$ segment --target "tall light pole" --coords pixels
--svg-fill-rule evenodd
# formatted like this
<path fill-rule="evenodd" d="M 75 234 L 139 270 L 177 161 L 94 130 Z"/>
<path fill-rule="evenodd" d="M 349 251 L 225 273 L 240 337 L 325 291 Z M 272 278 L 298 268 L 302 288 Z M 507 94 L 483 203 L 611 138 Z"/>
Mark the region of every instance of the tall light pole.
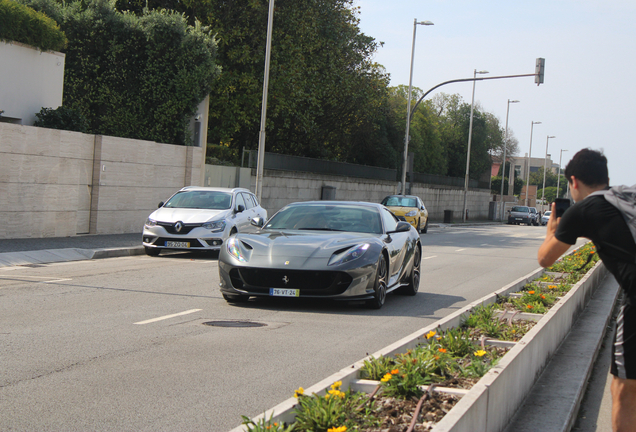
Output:
<path fill-rule="evenodd" d="M 538 122 L 532 121 L 531 125 L 531 129 L 530 144 L 527 162 L 526 184 L 526 189 L 525 206 L 528 206 L 529 196 L 529 186 L 530 164 L 531 156 L 532 140 L 533 126 L 536 124 L 541 124 L 541 122 Z"/>
<path fill-rule="evenodd" d="M 503 199 L 504 187 L 505 171 L 506 157 L 506 153 L 508 141 L 508 126 L 509 108 L 511 103 L 519 103 L 519 100 L 512 100 L 508 99 L 507 104 L 507 110 L 505 128 L 504 149 L 502 167 L 501 192 L 501 199 Z M 501 210 L 501 219 L 503 222 L 504 214 L 504 204 L 502 201 Z M 509 173 L 512 175 L 512 165 Z"/>
<path fill-rule="evenodd" d="M 256 194 L 259 201 L 262 201 L 262 193 L 263 171 L 265 147 L 265 140 L 266 118 L 269 75 L 271 51 L 271 42 L 273 25 L 274 3 L 275 0 L 269 0 L 268 22 L 266 40 L 266 49 L 265 64 L 263 88 L 260 131 L 259 136 L 258 159 L 257 164 L 256 187 Z"/>
<path fill-rule="evenodd" d="M 544 204 L 544 193 L 546 178 L 547 163 L 548 151 L 548 145 L 549 139 L 554 138 L 556 137 L 554 136 L 547 136 L 546 145 L 546 153 L 544 163 L 543 184 L 542 195 L 542 210 L 546 210 L 543 208 Z"/>
<path fill-rule="evenodd" d="M 412 88 L 413 67 L 414 61 L 414 54 L 416 35 L 416 31 L 417 25 L 435 25 L 430 21 L 423 21 L 419 22 L 414 18 L 414 23 L 411 58 L 410 71 L 407 105 L 406 128 L 404 144 L 403 166 L 402 173 L 402 183 L 401 194 L 405 195 L 406 190 L 405 186 L 406 182 L 406 174 L 408 158 L 408 152 L 409 134 L 411 114 L 410 109 L 411 104 Z"/>
<path fill-rule="evenodd" d="M 562 153 L 565 151 L 569 151 L 566 149 L 561 149 L 560 152 L 559 166 L 558 175 L 557 185 L 556 198 L 560 197 L 559 196 L 560 189 L 560 179 L 561 169 Z"/>
<path fill-rule="evenodd" d="M 475 79 L 477 74 L 486 74 L 490 72 L 486 71 L 477 71 L 475 68 L 474 73 L 472 96 L 470 117 L 469 128 L 467 151 L 467 159 L 465 176 L 464 199 L 463 203 L 462 220 L 464 223 L 466 220 L 467 198 L 468 185 L 469 181 L 469 170 L 470 158 L 472 135 L 473 115 L 474 109 L 474 105 L 475 85 L 476 81 Z"/>

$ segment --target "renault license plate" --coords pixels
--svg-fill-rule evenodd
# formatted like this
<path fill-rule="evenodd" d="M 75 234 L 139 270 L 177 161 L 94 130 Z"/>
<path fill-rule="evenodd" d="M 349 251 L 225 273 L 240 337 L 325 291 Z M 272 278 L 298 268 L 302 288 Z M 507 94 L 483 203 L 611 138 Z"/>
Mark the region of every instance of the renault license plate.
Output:
<path fill-rule="evenodd" d="M 288 289 L 270 288 L 270 296 L 274 296 L 293 297 L 299 297 L 299 290 L 297 289 Z"/>
<path fill-rule="evenodd" d="M 188 248 L 190 247 L 190 243 L 188 242 L 170 241 L 166 241 L 165 243 L 165 247 L 176 248 Z"/>

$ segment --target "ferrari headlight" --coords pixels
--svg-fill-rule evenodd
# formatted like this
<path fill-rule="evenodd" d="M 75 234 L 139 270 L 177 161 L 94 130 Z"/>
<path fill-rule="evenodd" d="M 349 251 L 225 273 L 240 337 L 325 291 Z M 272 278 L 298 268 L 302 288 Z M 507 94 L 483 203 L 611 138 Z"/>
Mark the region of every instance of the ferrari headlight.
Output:
<path fill-rule="evenodd" d="M 412 210 L 405 214 L 405 216 L 412 217 L 416 216 L 417 214 L 417 210 Z"/>
<path fill-rule="evenodd" d="M 224 218 L 223 220 L 217 221 L 210 221 L 203 224 L 202 225 L 203 228 L 210 230 L 214 232 L 220 232 L 224 230 L 226 224 Z"/>
<path fill-rule="evenodd" d="M 230 255 L 236 259 L 241 262 L 247 262 L 248 258 L 247 254 L 241 242 L 234 237 L 230 237 L 226 242 L 227 251 Z"/>
<path fill-rule="evenodd" d="M 350 248 L 340 253 L 333 254 L 328 263 L 329 266 L 334 265 L 343 264 L 354 260 L 362 257 L 369 248 L 371 244 L 365 243 Z"/>
<path fill-rule="evenodd" d="M 149 218 L 148 218 L 146 222 L 145 221 L 145 226 L 148 227 L 153 227 L 157 225 L 157 223 L 156 221 Z"/>

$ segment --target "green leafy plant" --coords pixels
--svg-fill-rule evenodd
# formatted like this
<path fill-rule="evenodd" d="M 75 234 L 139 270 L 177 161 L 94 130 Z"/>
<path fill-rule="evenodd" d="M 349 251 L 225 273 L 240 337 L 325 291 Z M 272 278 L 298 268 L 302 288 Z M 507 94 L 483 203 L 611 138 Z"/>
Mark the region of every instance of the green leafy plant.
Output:
<path fill-rule="evenodd" d="M 241 423 L 247 427 L 247 431 L 252 432 L 292 432 L 295 426 L 293 424 L 289 426 L 284 424 L 272 421 L 273 413 L 269 419 L 261 419 L 257 422 L 255 422 L 246 416 L 242 416 L 243 422 Z"/>
<path fill-rule="evenodd" d="M 64 48 L 67 42 L 66 36 L 55 21 L 48 16 L 29 7 L 14 1 L 6 0 L 0 0 L 0 40 L 20 42 L 38 48 L 43 51 L 53 50 L 58 51 Z"/>
<path fill-rule="evenodd" d="M 42 108 L 40 112 L 36 114 L 36 120 L 33 126 L 55 129 L 67 130 L 71 131 L 84 132 L 88 132 L 88 124 L 86 118 L 82 115 L 80 111 L 65 106 L 61 106 L 55 109 L 49 108 Z"/>
<path fill-rule="evenodd" d="M 304 390 L 301 388 L 295 392 L 295 396 L 298 400 L 298 404 L 294 411 L 296 415 L 294 430 L 306 431 L 325 432 L 337 430 L 346 430 L 355 426 L 366 428 L 372 427 L 378 424 L 370 415 L 373 409 L 373 401 L 368 401 L 368 395 L 348 390 L 343 393 L 340 389 L 342 383 L 338 381 L 332 385 L 325 396 L 314 394 L 310 396 L 304 394 Z"/>

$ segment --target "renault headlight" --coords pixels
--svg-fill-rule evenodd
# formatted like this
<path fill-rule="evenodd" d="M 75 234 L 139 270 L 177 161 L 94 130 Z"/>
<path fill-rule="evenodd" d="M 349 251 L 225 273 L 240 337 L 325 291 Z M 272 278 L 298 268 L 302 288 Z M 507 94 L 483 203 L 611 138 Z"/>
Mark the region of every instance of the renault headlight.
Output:
<path fill-rule="evenodd" d="M 226 242 L 226 247 L 229 254 L 234 258 L 241 262 L 246 262 L 248 261 L 251 249 L 246 248 L 244 244 L 239 240 L 235 237 L 230 237 Z"/>
<path fill-rule="evenodd" d="M 210 221 L 203 224 L 202 225 L 203 228 L 210 230 L 213 232 L 220 232 L 224 230 L 225 229 L 226 223 L 224 219 L 223 220 L 217 221 Z"/>
<path fill-rule="evenodd" d="M 405 214 L 405 216 L 412 217 L 416 216 L 417 214 L 417 210 L 412 210 Z"/>
<path fill-rule="evenodd" d="M 363 256 L 369 248 L 371 244 L 365 243 L 350 248 L 338 253 L 333 254 L 328 263 L 329 266 L 334 265 L 343 264 L 354 260 L 359 258 Z"/>
<path fill-rule="evenodd" d="M 149 227 L 153 227 L 157 225 L 157 222 L 155 220 L 148 218 L 146 222 L 145 221 L 145 226 L 151 228 Z"/>

